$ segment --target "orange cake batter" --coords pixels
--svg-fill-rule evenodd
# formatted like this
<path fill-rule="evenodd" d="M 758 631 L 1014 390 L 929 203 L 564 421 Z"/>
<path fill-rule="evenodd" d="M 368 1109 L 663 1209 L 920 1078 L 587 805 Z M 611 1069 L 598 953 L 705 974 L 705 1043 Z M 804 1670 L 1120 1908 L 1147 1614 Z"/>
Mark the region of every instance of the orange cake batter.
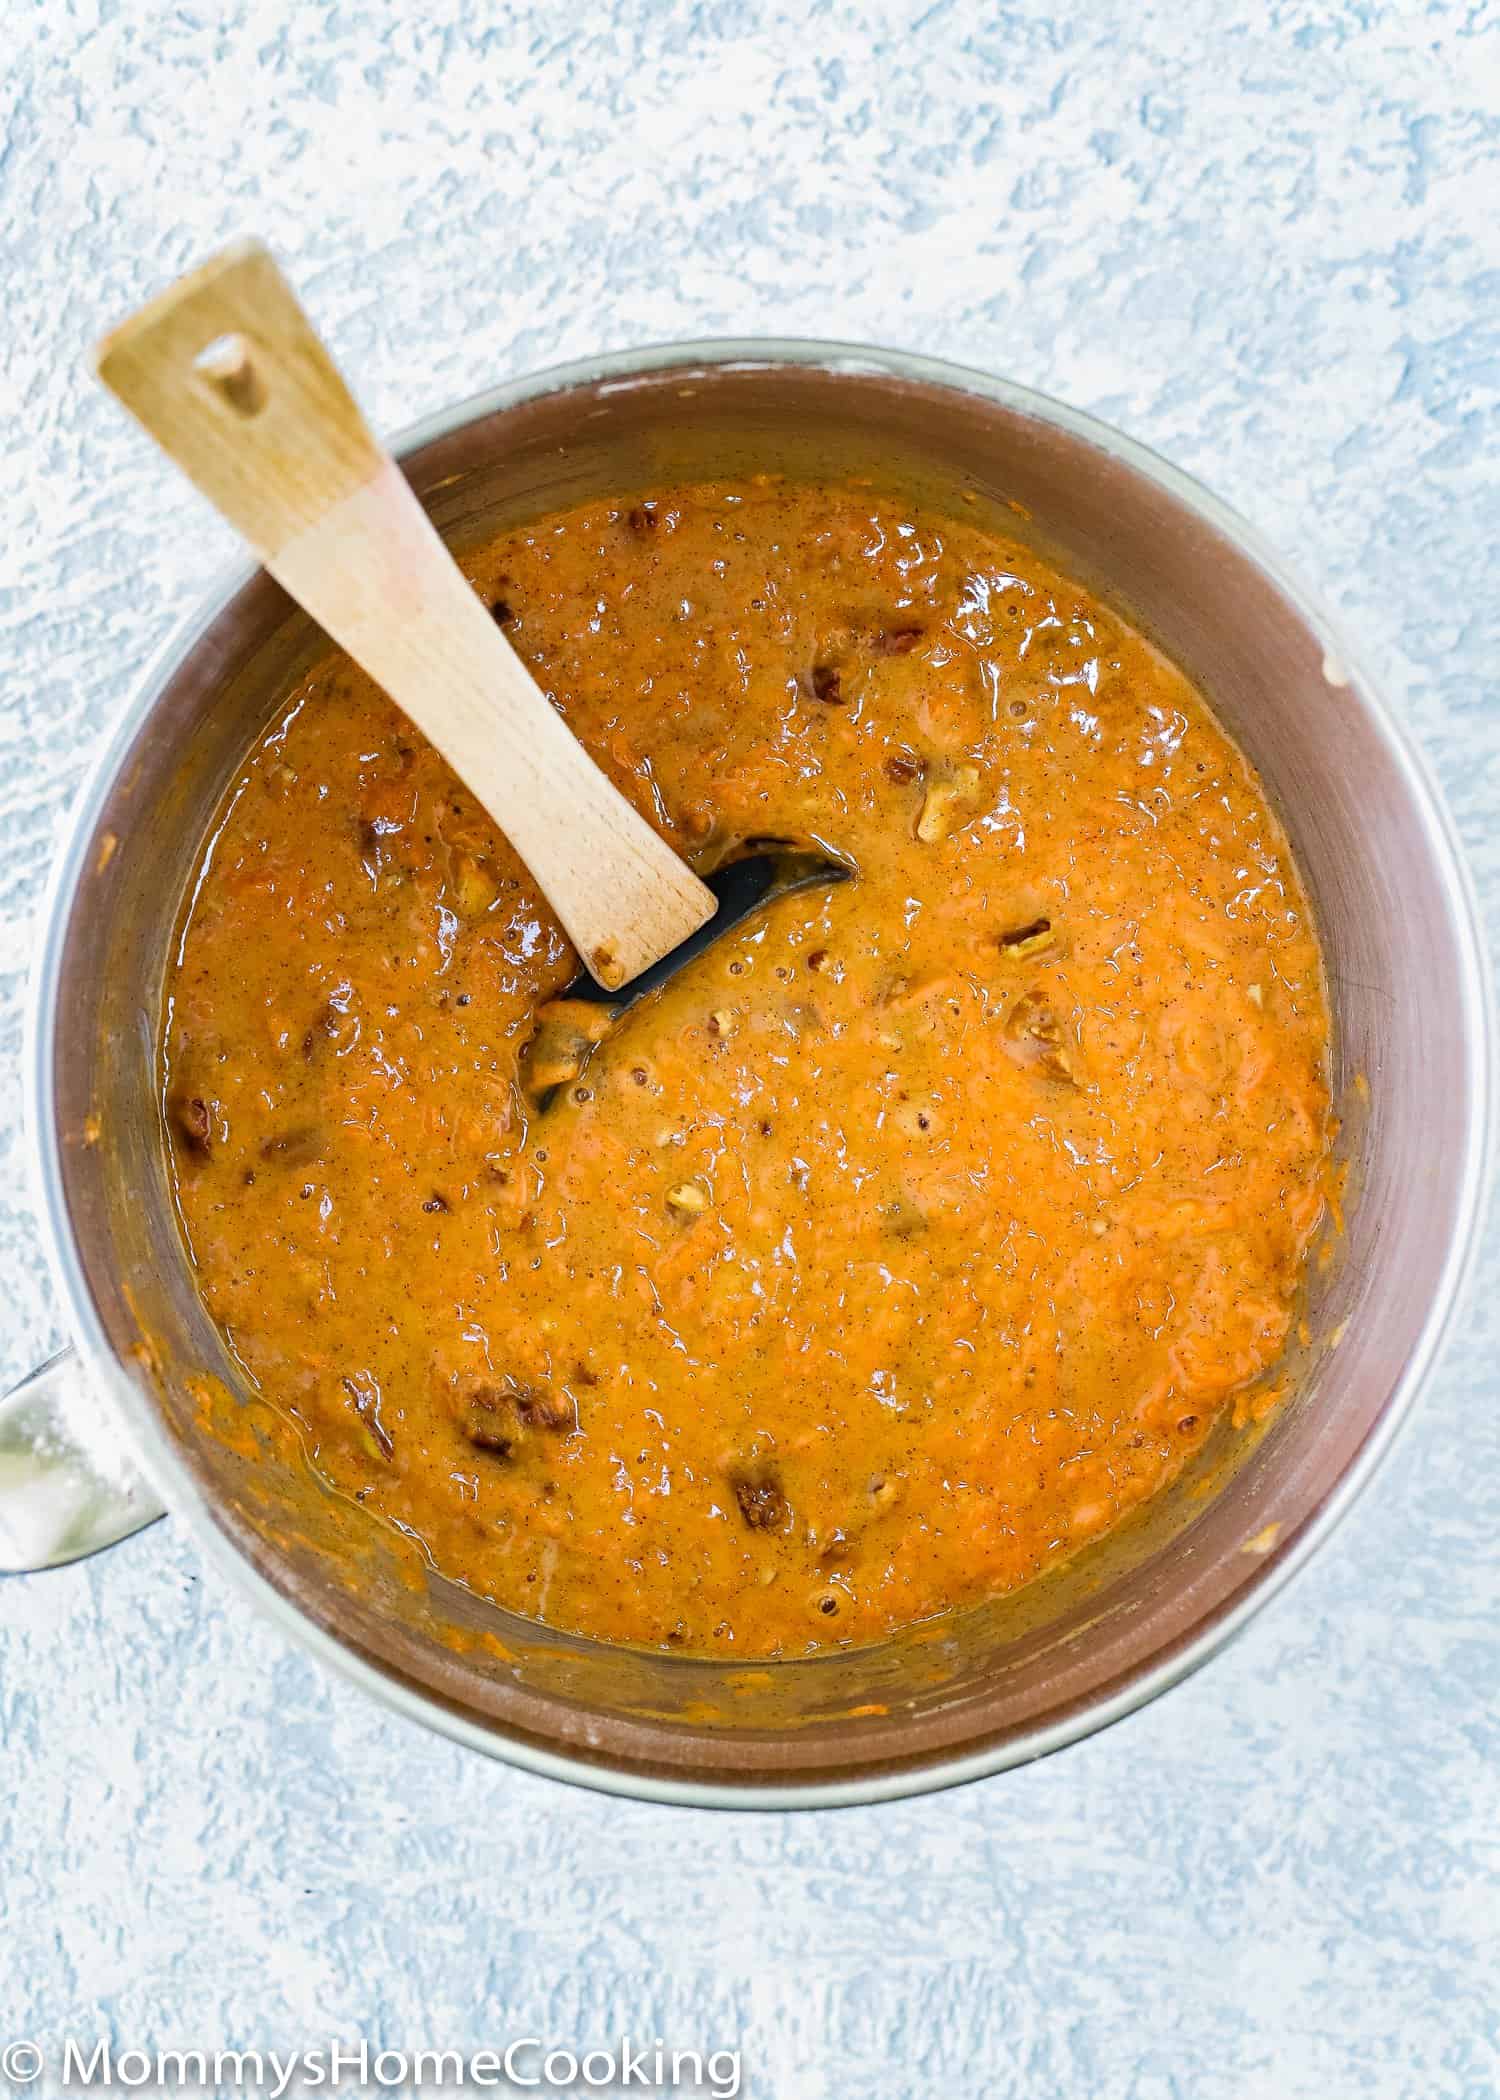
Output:
<path fill-rule="evenodd" d="M 1188 681 L 1124 622 L 1021 545 L 862 487 L 763 480 L 658 490 L 548 518 L 504 537 L 466 565 L 517 650 L 608 774 L 684 855 L 704 865 L 763 833 L 819 844 L 854 866 L 856 880 L 783 899 L 724 938 L 622 1022 L 545 1115 L 527 1108 L 525 1047 L 577 962 L 525 870 L 444 763 L 362 673 L 333 654 L 286 701 L 230 793 L 204 855 L 171 981 L 162 1088 L 183 1221 L 205 1299 L 252 1380 L 298 1423 L 315 1466 L 372 1512 L 417 1534 L 440 1569 L 522 1613 L 608 1639 L 712 1653 L 791 1654 L 861 1640 L 1029 1580 L 1170 1483 L 1228 1403 L 1275 1367 L 1327 1181 L 1329 1020 L 1314 926 L 1285 839 L 1252 772 Z"/>

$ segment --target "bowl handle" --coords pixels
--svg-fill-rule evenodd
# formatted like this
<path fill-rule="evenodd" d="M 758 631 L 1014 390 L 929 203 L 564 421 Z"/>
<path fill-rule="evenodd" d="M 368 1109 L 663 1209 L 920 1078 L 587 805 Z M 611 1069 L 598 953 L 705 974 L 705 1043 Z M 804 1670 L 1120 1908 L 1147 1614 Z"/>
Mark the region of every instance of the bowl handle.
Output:
<path fill-rule="evenodd" d="M 82 1359 L 70 1347 L 39 1367 L 0 1400 L 0 1574 L 33 1572 L 66 1564 L 115 1544 L 164 1515 L 164 1507 L 140 1474 L 105 1478 L 96 1468 L 75 1427 L 96 1407 Z"/>

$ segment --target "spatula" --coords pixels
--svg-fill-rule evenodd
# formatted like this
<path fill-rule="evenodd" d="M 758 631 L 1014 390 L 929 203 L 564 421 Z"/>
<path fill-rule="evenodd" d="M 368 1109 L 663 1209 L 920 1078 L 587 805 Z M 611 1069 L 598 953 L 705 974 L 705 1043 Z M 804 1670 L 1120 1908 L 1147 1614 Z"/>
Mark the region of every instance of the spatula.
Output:
<path fill-rule="evenodd" d="M 446 758 L 528 866 L 598 985 L 613 994 L 670 954 L 720 912 L 720 901 L 620 794 L 570 733 L 460 571 L 396 464 L 376 439 L 269 252 L 257 241 L 241 241 L 174 285 L 105 337 L 95 353 L 97 374 L 248 543 L 289 594 L 374 678 Z"/>

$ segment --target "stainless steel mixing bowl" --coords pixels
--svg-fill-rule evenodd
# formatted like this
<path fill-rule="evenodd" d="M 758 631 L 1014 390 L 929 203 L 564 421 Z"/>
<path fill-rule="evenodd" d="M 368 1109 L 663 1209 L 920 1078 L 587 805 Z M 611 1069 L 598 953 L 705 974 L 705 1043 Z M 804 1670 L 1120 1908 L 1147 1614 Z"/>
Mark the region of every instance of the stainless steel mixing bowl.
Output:
<path fill-rule="evenodd" d="M 659 477 L 749 471 L 872 472 L 935 504 L 997 515 L 1123 609 L 1197 680 L 1261 773 L 1289 831 L 1321 920 L 1336 1011 L 1336 1073 L 1354 1201 L 1334 1261 L 1313 1280 L 1295 1398 L 1238 1460 L 1222 1439 L 1180 1490 L 1031 1590 L 863 1651 L 755 1668 L 608 1648 L 523 1622 L 440 1577 L 410 1544 L 321 1487 L 277 1412 L 248 1390 L 201 1307 L 173 1217 L 155 1107 L 154 1051 L 168 935 L 215 804 L 288 679 L 320 647 L 314 630 L 262 573 L 239 575 L 171 643 L 141 685 L 86 792 L 57 874 L 35 986 L 30 1103 L 46 1229 L 85 1371 L 124 1416 L 144 1474 L 175 1517 L 285 1631 L 411 1716 L 532 1770 L 654 1799 L 741 1806 L 869 1801 L 971 1778 L 1039 1755 L 1127 1712 L 1205 1660 L 1307 1559 L 1370 1476 L 1432 1362 L 1473 1244 L 1487 1157 L 1488 1012 L 1473 912 L 1453 839 L 1425 774 L 1343 646 L 1243 524 L 1200 488 L 1113 431 L 1021 389 L 916 358 L 824 345 L 749 342 L 678 347 L 587 362 L 512 384 L 423 424 L 399 449 L 407 472 L 445 534 L 460 547 L 519 519 Z M 0 1520 L 33 1536 L 16 1558 L 40 1561 L 97 1545 L 151 1511 L 150 1490 L 88 1499 L 50 1404 L 66 1363 L 0 1410 Z"/>

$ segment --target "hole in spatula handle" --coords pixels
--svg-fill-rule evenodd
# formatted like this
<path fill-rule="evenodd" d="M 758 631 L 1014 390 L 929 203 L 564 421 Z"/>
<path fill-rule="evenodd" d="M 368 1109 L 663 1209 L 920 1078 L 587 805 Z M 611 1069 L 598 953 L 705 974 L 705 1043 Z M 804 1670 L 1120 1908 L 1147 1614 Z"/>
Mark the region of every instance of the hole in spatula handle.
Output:
<path fill-rule="evenodd" d="M 258 414 L 265 405 L 267 396 L 246 338 L 236 332 L 215 337 L 195 358 L 193 369 L 236 413 L 247 418 Z"/>

